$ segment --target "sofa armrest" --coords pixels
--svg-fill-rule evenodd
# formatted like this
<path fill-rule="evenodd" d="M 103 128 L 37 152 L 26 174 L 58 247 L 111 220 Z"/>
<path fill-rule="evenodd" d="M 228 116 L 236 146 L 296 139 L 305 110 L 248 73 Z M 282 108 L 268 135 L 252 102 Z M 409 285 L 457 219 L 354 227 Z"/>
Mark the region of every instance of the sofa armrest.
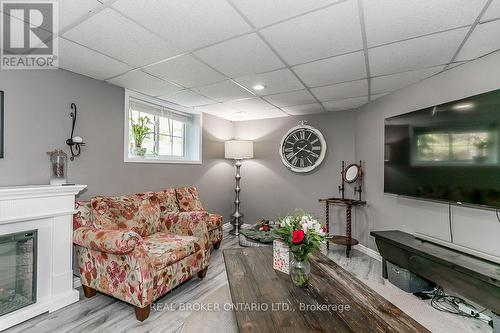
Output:
<path fill-rule="evenodd" d="M 127 254 L 134 250 L 136 246 L 142 239 L 140 235 L 133 231 L 115 230 L 95 229 L 87 227 L 81 227 L 73 232 L 73 240 L 74 244 L 90 249 L 102 252 L 116 254 Z"/>
<path fill-rule="evenodd" d="M 205 211 L 194 211 L 190 212 L 166 212 L 160 220 L 160 231 L 174 233 L 180 235 L 184 235 L 198 237 L 200 241 L 202 260 L 203 261 L 202 268 L 207 267 L 209 262 L 211 244 L 209 240 L 208 225 L 209 214 Z"/>

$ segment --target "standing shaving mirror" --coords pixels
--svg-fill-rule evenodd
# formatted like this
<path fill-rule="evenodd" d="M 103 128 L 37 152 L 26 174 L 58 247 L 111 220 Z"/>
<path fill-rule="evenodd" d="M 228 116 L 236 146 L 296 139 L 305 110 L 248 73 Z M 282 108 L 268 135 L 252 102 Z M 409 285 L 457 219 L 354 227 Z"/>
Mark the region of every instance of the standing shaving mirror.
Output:
<path fill-rule="evenodd" d="M 345 182 L 350 184 L 353 183 L 359 179 L 362 174 L 362 169 L 360 165 L 358 164 L 350 164 L 350 165 L 346 167 L 343 173 L 343 178 Z"/>

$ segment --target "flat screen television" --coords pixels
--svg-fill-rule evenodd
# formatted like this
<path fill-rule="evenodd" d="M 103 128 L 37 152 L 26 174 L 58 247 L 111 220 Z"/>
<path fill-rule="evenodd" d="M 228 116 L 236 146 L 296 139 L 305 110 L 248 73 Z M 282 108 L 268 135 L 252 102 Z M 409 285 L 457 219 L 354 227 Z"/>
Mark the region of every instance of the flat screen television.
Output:
<path fill-rule="evenodd" d="M 385 119 L 384 187 L 386 192 L 405 196 L 463 204 L 500 208 L 500 89 L 456 101 L 408 113 Z"/>

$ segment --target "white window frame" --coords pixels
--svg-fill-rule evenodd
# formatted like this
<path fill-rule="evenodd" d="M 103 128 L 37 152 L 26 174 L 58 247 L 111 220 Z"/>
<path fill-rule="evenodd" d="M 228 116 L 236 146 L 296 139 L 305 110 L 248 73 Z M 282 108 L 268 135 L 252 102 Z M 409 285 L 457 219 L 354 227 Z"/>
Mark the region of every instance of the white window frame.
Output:
<path fill-rule="evenodd" d="M 123 148 L 124 154 L 124 163 L 155 163 L 178 164 L 202 164 L 202 145 L 203 123 L 203 117 L 202 113 L 191 108 L 184 107 L 162 100 L 125 89 L 124 112 L 124 144 Z M 130 130 L 129 111 L 131 99 L 137 100 L 167 108 L 182 114 L 190 114 L 193 119 L 192 123 L 185 127 L 184 156 L 165 156 L 153 157 L 149 156 L 141 157 L 137 157 L 129 156 L 129 134 Z"/>

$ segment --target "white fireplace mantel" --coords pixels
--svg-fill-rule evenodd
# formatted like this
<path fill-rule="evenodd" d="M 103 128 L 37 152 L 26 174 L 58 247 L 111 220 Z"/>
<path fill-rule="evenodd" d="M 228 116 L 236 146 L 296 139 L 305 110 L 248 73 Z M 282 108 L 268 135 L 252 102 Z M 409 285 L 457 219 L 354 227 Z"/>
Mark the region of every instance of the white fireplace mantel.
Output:
<path fill-rule="evenodd" d="M 32 230 L 37 230 L 37 274 L 36 303 L 0 317 L 0 331 L 45 312 L 51 312 L 78 301 L 79 293 L 73 289 L 72 254 L 72 216 L 74 212 L 75 196 L 87 187 L 83 185 L 75 185 L 61 186 L 41 185 L 34 186 L 0 187 L 0 235 L 3 235 Z"/>

